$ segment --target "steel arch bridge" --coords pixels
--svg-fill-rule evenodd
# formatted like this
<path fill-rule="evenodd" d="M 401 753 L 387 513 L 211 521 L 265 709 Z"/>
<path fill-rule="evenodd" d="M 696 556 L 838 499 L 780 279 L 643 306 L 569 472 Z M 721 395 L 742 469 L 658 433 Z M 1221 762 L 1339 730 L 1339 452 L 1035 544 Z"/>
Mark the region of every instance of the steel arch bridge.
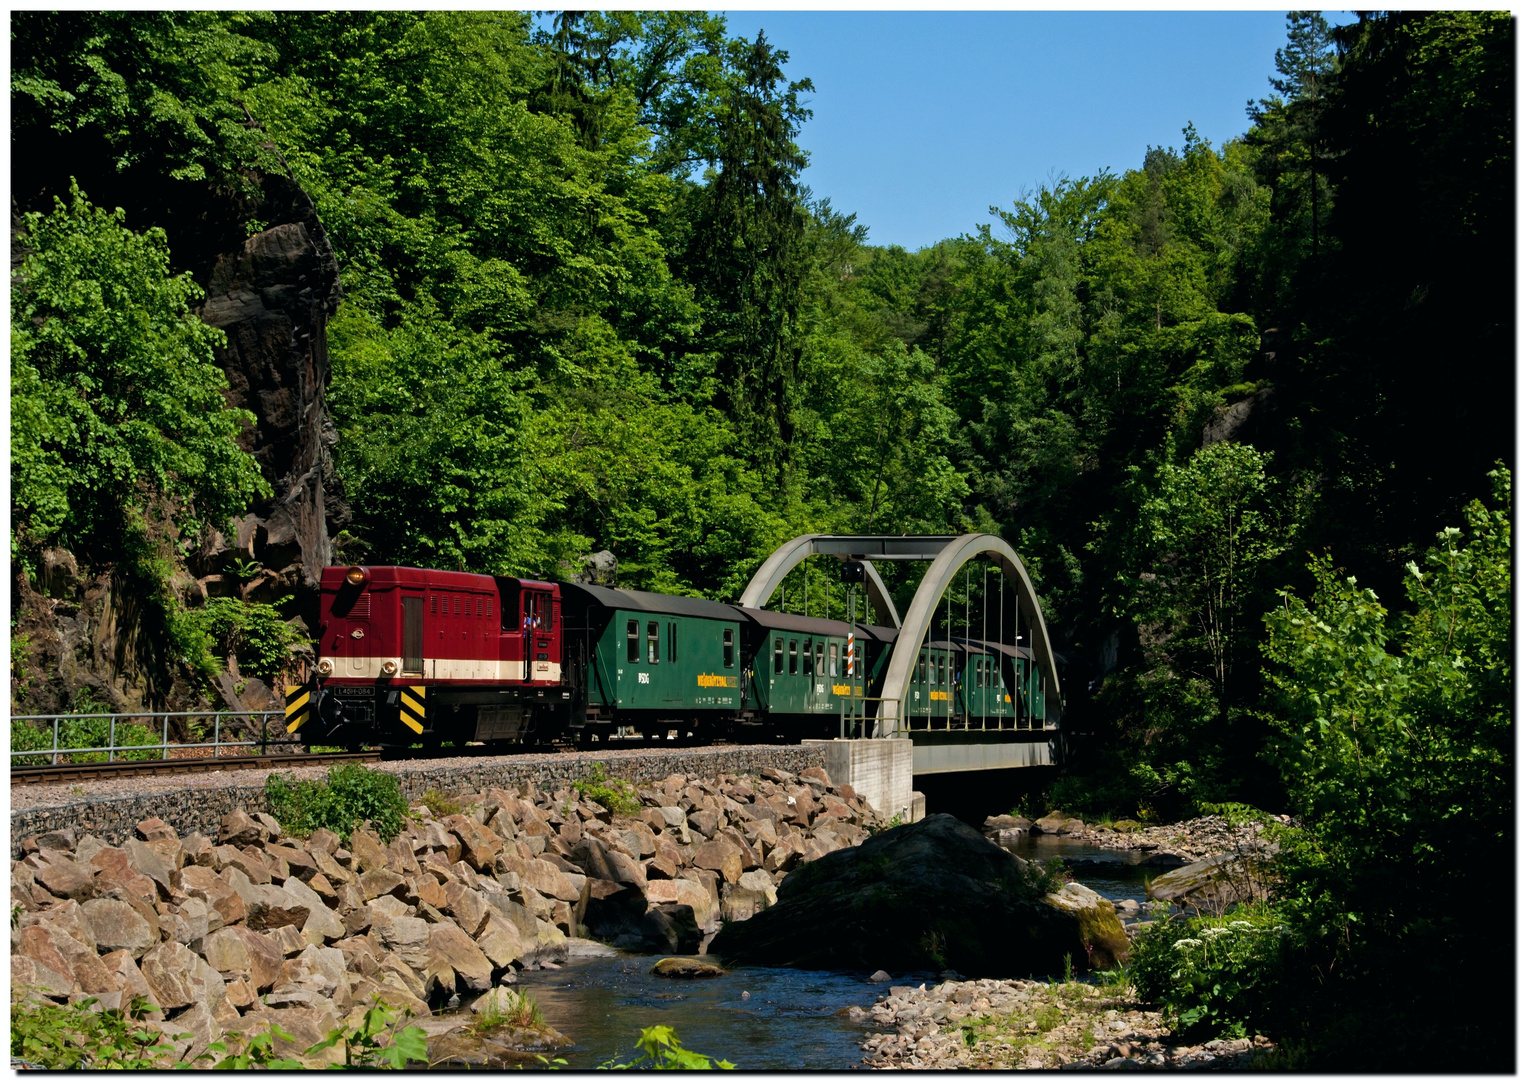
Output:
<path fill-rule="evenodd" d="M 1016 552 L 1002 538 L 980 533 L 955 536 L 850 536 L 815 534 L 802 535 L 776 549 L 755 573 L 738 602 L 744 607 L 763 608 L 790 571 L 811 556 L 822 555 L 863 563 L 867 599 L 898 631 L 878 699 L 876 736 L 914 739 L 915 774 L 1051 764 L 1060 720 L 1060 686 L 1047 627 L 1031 579 Z M 981 558 L 997 567 L 1016 592 L 1017 618 L 1029 629 L 1031 653 L 1046 685 L 1048 742 L 1040 743 L 989 740 L 991 732 L 965 731 L 959 739 L 927 738 L 928 733 L 908 731 L 903 707 L 919 652 L 928 638 L 940 600 L 963 567 Z M 917 588 L 907 612 L 901 618 L 874 563 L 878 561 L 927 561 L 931 564 Z"/>

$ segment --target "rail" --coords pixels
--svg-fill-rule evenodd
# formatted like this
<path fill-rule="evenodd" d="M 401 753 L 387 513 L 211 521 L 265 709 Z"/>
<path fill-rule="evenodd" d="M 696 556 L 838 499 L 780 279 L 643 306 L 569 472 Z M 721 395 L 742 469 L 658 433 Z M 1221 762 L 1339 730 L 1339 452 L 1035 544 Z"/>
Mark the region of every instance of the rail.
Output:
<path fill-rule="evenodd" d="M 118 754 L 140 754 L 152 751 L 160 751 L 160 760 L 168 761 L 170 749 L 212 749 L 212 758 L 220 758 L 223 749 L 258 747 L 261 756 L 274 746 L 301 745 L 300 740 L 280 737 L 270 739 L 268 730 L 271 718 L 285 719 L 283 711 L 223 710 L 213 711 L 48 714 L 13 715 L 10 719 L 30 722 L 51 721 L 52 743 L 50 748 L 13 749 L 10 754 L 13 769 L 18 758 L 48 757 L 51 765 L 58 766 L 60 756 L 72 759 L 78 755 L 106 753 L 106 762 L 116 762 Z M 109 720 L 108 745 L 93 747 L 60 747 L 60 727 L 65 720 Z M 211 720 L 212 742 L 171 743 L 168 738 L 170 721 L 177 718 Z M 117 744 L 118 724 L 144 720 L 161 721 L 161 741 L 157 743 Z M 256 740 L 223 740 L 222 735 L 223 720 L 236 717 L 260 718 L 260 737 Z"/>

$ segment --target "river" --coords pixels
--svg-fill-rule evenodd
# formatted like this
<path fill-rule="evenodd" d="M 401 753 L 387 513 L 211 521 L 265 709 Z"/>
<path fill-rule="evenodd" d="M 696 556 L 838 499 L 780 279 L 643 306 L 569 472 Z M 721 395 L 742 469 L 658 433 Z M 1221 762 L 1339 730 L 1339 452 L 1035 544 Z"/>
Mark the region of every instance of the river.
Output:
<path fill-rule="evenodd" d="M 641 1027 L 668 1024 L 688 1049 L 727 1059 L 744 1071 L 802 1070 L 817 1071 L 863 1068 L 860 1045 L 870 1028 L 839 1014 L 853 1005 L 868 1010 L 888 986 L 939 982 L 938 972 L 895 972 L 890 984 L 869 984 L 863 972 L 836 972 L 740 966 L 721 978 L 705 980 L 673 980 L 649 975 L 656 956 L 621 955 L 570 961 L 563 969 L 521 972 L 516 989 L 527 991 L 538 1001 L 547 1023 L 576 1040 L 575 1047 L 559 1053 L 570 1069 L 590 1069 L 616 1058 L 626 1062 L 635 1057 L 634 1042 Z M 1147 871 L 1136 865 L 1146 853 L 1108 850 L 1059 838 L 1037 837 L 1016 850 L 1021 857 L 1043 861 L 1054 856 L 1076 861 L 1072 877 L 1112 900 L 1144 899 Z"/>

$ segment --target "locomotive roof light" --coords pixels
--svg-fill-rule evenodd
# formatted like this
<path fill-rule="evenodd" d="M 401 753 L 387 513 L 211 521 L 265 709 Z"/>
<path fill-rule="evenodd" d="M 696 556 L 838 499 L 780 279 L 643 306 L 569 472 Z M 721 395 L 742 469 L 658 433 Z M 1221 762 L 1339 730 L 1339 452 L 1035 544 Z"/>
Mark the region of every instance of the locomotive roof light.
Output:
<path fill-rule="evenodd" d="M 366 568 L 359 566 L 353 566 L 348 569 L 345 575 L 345 580 L 349 585 L 358 586 L 363 584 L 367 579 L 369 575 Z"/>

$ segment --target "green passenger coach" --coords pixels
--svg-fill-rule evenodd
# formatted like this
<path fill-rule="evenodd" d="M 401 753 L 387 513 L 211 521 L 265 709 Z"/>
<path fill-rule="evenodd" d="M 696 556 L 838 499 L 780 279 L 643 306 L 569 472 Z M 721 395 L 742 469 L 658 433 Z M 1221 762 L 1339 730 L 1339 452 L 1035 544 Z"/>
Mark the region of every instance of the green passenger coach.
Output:
<path fill-rule="evenodd" d="M 574 688 L 588 724 L 632 725 L 648 732 L 671 725 L 691 731 L 705 725 L 721 726 L 739 715 L 744 695 L 739 616 L 735 608 L 706 600 L 568 583 L 563 585 L 567 647 L 575 658 L 574 670 L 584 672 L 584 685 Z"/>

